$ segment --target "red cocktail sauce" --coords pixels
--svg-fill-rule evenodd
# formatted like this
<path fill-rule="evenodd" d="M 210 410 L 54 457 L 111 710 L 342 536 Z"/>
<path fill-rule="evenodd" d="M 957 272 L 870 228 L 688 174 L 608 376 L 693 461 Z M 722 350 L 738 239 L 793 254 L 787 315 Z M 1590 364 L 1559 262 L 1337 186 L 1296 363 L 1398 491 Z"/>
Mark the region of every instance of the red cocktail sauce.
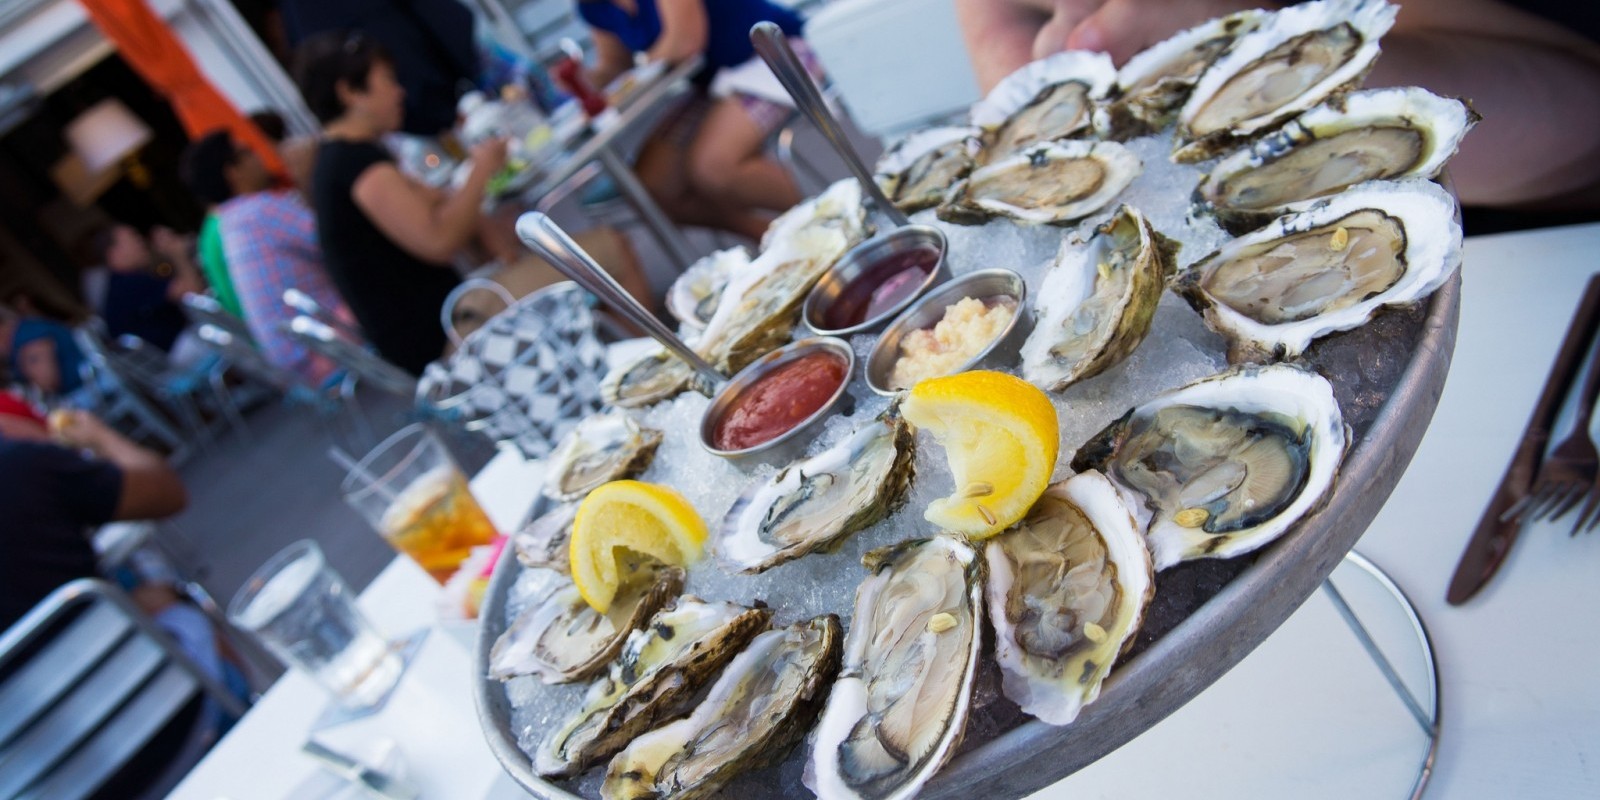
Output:
<path fill-rule="evenodd" d="M 812 352 L 780 366 L 757 380 L 742 391 L 714 429 L 712 443 L 718 450 L 733 451 L 753 447 L 769 441 L 787 432 L 821 408 L 846 380 L 846 363 L 843 357 L 829 352 Z"/>

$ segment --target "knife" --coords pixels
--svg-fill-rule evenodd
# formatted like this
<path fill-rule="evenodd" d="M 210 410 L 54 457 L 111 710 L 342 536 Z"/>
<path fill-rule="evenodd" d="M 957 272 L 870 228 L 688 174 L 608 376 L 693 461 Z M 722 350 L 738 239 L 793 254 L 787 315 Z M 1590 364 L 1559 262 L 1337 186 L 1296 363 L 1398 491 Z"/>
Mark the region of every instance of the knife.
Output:
<path fill-rule="evenodd" d="M 1583 360 L 1600 329 L 1600 273 L 1591 277 L 1513 458 L 1468 543 L 1447 591 L 1447 602 L 1458 606 L 1473 596 L 1488 582 L 1504 561 L 1521 530 L 1521 518 L 1501 519 L 1507 510 L 1527 495 L 1545 450 L 1555 418 Z"/>
<path fill-rule="evenodd" d="M 410 784 L 356 760 L 347 755 L 331 749 L 312 739 L 307 739 L 301 749 L 336 774 L 371 794 L 386 800 L 416 800 L 419 794 L 417 788 Z"/>

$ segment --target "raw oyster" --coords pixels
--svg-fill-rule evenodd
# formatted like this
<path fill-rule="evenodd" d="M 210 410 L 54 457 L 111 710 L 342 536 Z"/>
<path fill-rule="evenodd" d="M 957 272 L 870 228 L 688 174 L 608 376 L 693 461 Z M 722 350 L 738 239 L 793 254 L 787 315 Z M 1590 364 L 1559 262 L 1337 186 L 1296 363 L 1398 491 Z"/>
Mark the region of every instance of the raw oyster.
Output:
<path fill-rule="evenodd" d="M 831 614 L 759 634 L 726 668 L 692 715 L 638 737 L 610 762 L 600 795 L 607 800 L 642 800 L 668 797 L 683 800 L 717 797 L 722 786 L 737 773 L 775 763 L 809 730 L 827 695 L 831 681 L 839 668 L 841 631 L 837 616 Z"/>
<path fill-rule="evenodd" d="M 1077 381 L 1092 376 L 1126 358 L 1145 338 L 1168 276 L 1172 273 L 1176 244 L 1155 231 L 1140 212 L 1124 204 L 1083 247 L 1064 242 L 1056 261 L 1046 274 L 1034 305 L 1035 327 L 1021 348 L 1022 375 L 1039 387 L 1059 391 Z"/>
<path fill-rule="evenodd" d="M 607 613 L 601 614 L 589 606 L 569 579 L 559 581 L 544 601 L 523 610 L 496 642 L 490 653 L 490 676 L 502 680 L 533 673 L 546 683 L 566 683 L 589 678 L 616 657 L 628 635 L 645 624 L 662 607 L 682 591 L 685 575 L 682 568 L 655 566 L 625 582 Z"/>
<path fill-rule="evenodd" d="M 633 408 L 649 405 L 674 396 L 688 389 L 695 374 L 690 366 L 661 347 L 623 367 L 610 370 L 600 384 L 601 397 L 606 403 L 621 408 Z"/>
<path fill-rule="evenodd" d="M 571 530 L 579 503 L 573 502 L 560 504 L 531 522 L 512 536 L 512 545 L 518 561 L 526 567 L 550 569 L 566 574 L 570 574 L 569 546 Z"/>
<path fill-rule="evenodd" d="M 1034 144 L 1055 141 L 1087 130 L 1092 122 L 1094 103 L 1105 96 L 1116 79 L 1116 71 L 1109 56 L 1103 53 L 1083 51 L 1062 51 L 1027 64 L 1004 78 L 982 99 L 973 105 L 970 112 L 971 123 L 983 130 L 984 146 L 978 156 L 981 163 L 993 163 L 1011 156 Z"/>
<path fill-rule="evenodd" d="M 735 272 L 748 266 L 751 258 L 743 246 L 715 252 L 699 260 L 688 268 L 674 281 L 667 294 L 665 301 L 668 311 L 683 324 L 695 330 L 703 330 L 714 314 L 723 290 Z"/>
<path fill-rule="evenodd" d="M 817 196 L 801 203 L 773 220 L 762 237 L 761 249 L 763 253 L 785 243 L 795 234 L 804 230 L 819 228 L 836 230 L 853 244 L 867 238 L 867 219 L 861 186 L 855 178 L 847 178 L 836 182 Z"/>
<path fill-rule="evenodd" d="M 1155 588 L 1151 557 L 1130 511 L 1114 487 L 1102 474 L 1090 470 L 1050 487 L 1020 524 L 986 543 L 989 615 L 996 634 L 996 658 L 1003 672 L 1003 690 L 1022 710 L 1053 726 L 1069 724 L 1083 706 L 1095 700 L 1116 658 L 1131 645 Z"/>
<path fill-rule="evenodd" d="M 1365 183 L 1277 220 L 1259 230 L 1233 240 L 1180 274 L 1172 287 L 1203 315 L 1207 326 L 1230 339 L 1230 360 L 1236 362 L 1289 358 L 1303 352 L 1317 337 L 1363 325 L 1380 307 L 1415 302 L 1441 286 L 1460 264 L 1462 239 L 1452 196 L 1428 180 Z"/>
<path fill-rule="evenodd" d="M 551 456 L 551 473 L 545 485 L 545 495 L 562 502 L 579 500 L 591 490 L 606 482 L 635 475 L 647 469 L 663 437 L 659 431 L 642 428 L 622 411 L 612 411 L 593 415 L 584 419 L 565 437 Z"/>
<path fill-rule="evenodd" d="M 981 641 L 984 563 L 966 539 L 951 533 L 931 538 L 906 542 L 868 553 L 863 562 L 872 573 L 858 588 L 853 622 L 847 636 L 842 668 L 814 734 L 812 751 L 804 782 L 823 800 L 846 798 L 909 798 L 951 757 L 964 730 Z"/>
<path fill-rule="evenodd" d="M 1379 52 L 1378 39 L 1392 26 L 1397 7 L 1382 0 L 1314 0 L 1282 8 L 1254 30 L 1237 38 L 1232 47 L 1201 75 L 1180 114 L 1174 158 L 1186 162 L 1206 159 L 1284 121 L 1337 93 L 1356 85 L 1371 67 Z"/>
<path fill-rule="evenodd" d="M 1250 552 L 1272 541 L 1322 504 L 1329 494 L 1350 437 L 1328 380 L 1305 368 L 1284 364 L 1238 367 L 1168 393 L 1134 409 L 1096 435 L 1077 452 L 1071 465 L 1075 471 L 1100 470 L 1120 489 L 1130 509 L 1138 515 L 1157 570 L 1195 558 L 1229 558 Z"/>
<path fill-rule="evenodd" d="M 703 683 L 729 661 L 754 635 L 769 626 L 770 612 L 764 608 L 751 608 L 727 602 L 707 602 L 686 594 L 673 606 L 657 613 L 644 628 L 630 633 L 617 660 L 610 663 L 606 674 L 590 685 L 584 697 L 583 707 L 561 727 L 548 732 L 535 753 L 534 767 L 542 776 L 553 777 L 576 775 L 596 760 L 609 758 L 639 734 L 662 722 L 681 716 L 691 708 L 693 696 Z"/>
<path fill-rule="evenodd" d="M 1097 112 L 1096 128 L 1119 141 L 1165 128 L 1186 100 L 1200 74 L 1234 43 L 1237 37 L 1255 28 L 1269 15 L 1261 10 L 1246 10 L 1208 21 L 1177 34 L 1131 57 L 1117 73 L 1115 100 Z"/>
<path fill-rule="evenodd" d="M 939 219 L 958 224 L 979 224 L 999 215 L 1028 223 L 1068 223 L 1085 217 L 1109 205 L 1142 171 L 1142 163 L 1124 146 L 1114 142 L 1065 141 L 1038 145 L 1021 153 L 974 170 L 952 193 L 952 200 L 938 209 Z"/>
<path fill-rule="evenodd" d="M 1411 177 L 1431 178 L 1438 174 L 1478 117 L 1463 101 L 1440 97 L 1418 87 L 1362 91 L 1340 96 L 1310 110 L 1250 146 L 1226 157 L 1200 182 L 1196 195 L 1225 219 L 1265 222 L 1290 204 L 1331 195 L 1365 181 Z"/>
<path fill-rule="evenodd" d="M 913 437 L 910 427 L 897 416 L 884 415 L 861 428 L 840 443 L 815 456 L 793 463 L 744 492 L 728 511 L 710 545 L 725 569 L 755 574 L 818 549 L 831 548 L 846 537 L 881 520 L 902 503 L 913 475 Z"/>
<path fill-rule="evenodd" d="M 939 127 L 914 132 L 890 147 L 875 165 L 875 178 L 887 197 L 904 212 L 911 213 L 939 205 L 949 193 L 950 189 L 971 171 L 974 162 L 971 152 L 971 142 L 978 134 L 977 129 L 969 127 Z"/>

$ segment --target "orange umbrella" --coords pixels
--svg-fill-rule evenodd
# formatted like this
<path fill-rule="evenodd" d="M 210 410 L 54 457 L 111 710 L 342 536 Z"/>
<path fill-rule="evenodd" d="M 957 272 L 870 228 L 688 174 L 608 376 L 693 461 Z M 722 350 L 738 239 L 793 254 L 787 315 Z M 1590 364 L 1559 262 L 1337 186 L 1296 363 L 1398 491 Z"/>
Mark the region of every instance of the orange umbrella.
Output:
<path fill-rule="evenodd" d="M 93 22 L 115 46 L 122 57 L 148 84 L 167 99 L 191 139 L 195 139 L 217 130 L 227 129 L 236 140 L 252 148 L 271 172 L 281 177 L 285 172 L 273 144 L 207 80 L 179 39 L 143 0 L 79 0 Z"/>

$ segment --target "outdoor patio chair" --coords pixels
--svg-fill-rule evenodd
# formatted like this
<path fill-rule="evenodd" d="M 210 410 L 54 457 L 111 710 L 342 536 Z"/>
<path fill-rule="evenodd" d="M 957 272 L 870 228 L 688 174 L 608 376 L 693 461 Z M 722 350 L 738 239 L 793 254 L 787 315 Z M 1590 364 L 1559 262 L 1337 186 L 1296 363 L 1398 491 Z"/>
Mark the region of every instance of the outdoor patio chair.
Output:
<path fill-rule="evenodd" d="M 207 697 L 230 716 L 240 717 L 246 708 L 228 689 L 208 675 L 116 587 L 97 579 L 84 578 L 60 587 L 0 636 L 0 730 L 0 797 L 75 800 L 115 786 L 118 795 L 139 798 L 164 796 L 201 757 L 217 735 L 191 707 Z M 149 747 L 160 740 L 171 754 L 163 763 Z M 121 785 L 135 769 L 140 776 L 135 785 Z"/>
<path fill-rule="evenodd" d="M 308 294 L 296 288 L 289 288 L 284 291 L 282 299 L 286 306 L 299 315 L 308 317 L 327 326 L 337 333 L 353 342 L 363 342 L 365 337 L 360 330 L 340 318 L 330 309 L 324 307 Z"/>
<path fill-rule="evenodd" d="M 337 369 L 318 385 L 312 385 L 299 376 L 270 363 L 252 341 L 241 339 L 231 332 L 207 323 L 199 327 L 197 333 L 201 339 L 219 351 L 242 373 L 272 387 L 288 405 L 309 408 L 316 412 L 318 421 L 333 441 L 341 446 L 372 441 L 375 437 L 356 396 L 357 376 L 348 370 Z"/>
<path fill-rule="evenodd" d="M 84 388 L 74 400 L 73 405 L 80 405 L 115 426 L 125 421 L 131 422 L 129 433 L 135 438 L 151 437 L 166 447 L 171 461 L 180 462 L 190 454 L 193 444 L 181 431 L 175 419 L 139 389 L 107 355 L 98 336 L 82 329 L 75 329 L 74 337 L 84 355 L 80 373 Z"/>
<path fill-rule="evenodd" d="M 164 406 L 186 431 L 189 439 L 206 449 L 215 438 L 208 415 L 241 431 L 244 425 L 239 406 L 223 380 L 228 364 L 218 353 L 209 354 L 196 364 L 185 367 L 175 367 L 169 364 L 165 353 L 135 336 L 125 335 L 109 342 L 99 324 L 91 323 L 78 329 L 77 336 L 84 353 L 117 377 L 124 385 L 137 388 Z"/>

